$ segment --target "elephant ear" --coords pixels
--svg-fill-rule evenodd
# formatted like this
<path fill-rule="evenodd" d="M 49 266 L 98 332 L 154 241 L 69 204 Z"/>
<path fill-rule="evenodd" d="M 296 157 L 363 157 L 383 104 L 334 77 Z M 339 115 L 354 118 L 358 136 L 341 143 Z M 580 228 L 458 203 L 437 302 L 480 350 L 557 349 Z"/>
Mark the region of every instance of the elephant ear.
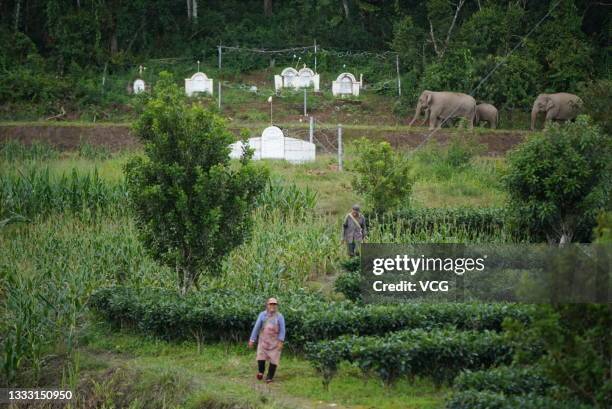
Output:
<path fill-rule="evenodd" d="M 548 99 L 545 106 L 546 111 L 553 110 L 551 109 L 555 108 L 555 105 L 552 99 Z"/>
<path fill-rule="evenodd" d="M 426 101 L 428 106 L 430 106 L 433 98 L 433 93 L 428 93 L 426 96 Z"/>

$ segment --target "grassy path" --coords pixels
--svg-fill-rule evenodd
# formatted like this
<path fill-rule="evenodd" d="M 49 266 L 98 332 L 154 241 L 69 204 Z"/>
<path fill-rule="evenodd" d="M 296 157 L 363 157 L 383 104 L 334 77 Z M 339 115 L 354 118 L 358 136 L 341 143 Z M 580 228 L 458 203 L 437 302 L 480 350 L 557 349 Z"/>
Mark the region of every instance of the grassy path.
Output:
<path fill-rule="evenodd" d="M 85 336 L 85 345 L 80 351 L 81 389 L 89 402 L 108 402 L 129 401 L 134 408 L 141 407 L 232 408 L 372 408 L 388 409 L 401 408 L 425 409 L 441 407 L 445 390 L 437 390 L 426 381 L 402 382 L 386 390 L 377 380 L 364 378 L 357 368 L 345 367 L 333 381 L 328 392 L 324 390 L 319 376 L 302 357 L 286 352 L 277 373 L 276 382 L 269 386 L 255 379 L 254 353 L 241 344 L 219 343 L 201 346 L 199 353 L 195 342 L 172 343 L 124 332 L 111 332 L 106 325 L 101 324 Z"/>

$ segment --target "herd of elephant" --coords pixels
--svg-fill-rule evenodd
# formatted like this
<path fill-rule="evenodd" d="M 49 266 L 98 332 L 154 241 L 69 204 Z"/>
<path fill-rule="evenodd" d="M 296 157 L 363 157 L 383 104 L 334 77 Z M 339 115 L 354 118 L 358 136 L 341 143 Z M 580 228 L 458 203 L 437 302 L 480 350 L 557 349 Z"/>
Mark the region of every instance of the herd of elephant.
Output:
<path fill-rule="evenodd" d="M 423 122 L 429 121 L 429 130 L 435 129 L 453 118 L 466 118 L 470 128 L 482 122 L 487 122 L 492 129 L 497 128 L 499 121 L 499 113 L 496 107 L 487 103 L 477 103 L 473 97 L 467 94 L 451 92 L 437 92 L 426 90 L 419 97 L 414 117 L 410 123 L 410 127 L 423 113 L 424 117 Z M 579 113 L 584 102 L 576 95 L 568 93 L 555 93 L 553 94 L 539 94 L 534 102 L 531 113 L 531 130 L 535 130 L 536 120 L 539 113 L 545 112 L 545 121 L 565 121 L 574 119 Z"/>

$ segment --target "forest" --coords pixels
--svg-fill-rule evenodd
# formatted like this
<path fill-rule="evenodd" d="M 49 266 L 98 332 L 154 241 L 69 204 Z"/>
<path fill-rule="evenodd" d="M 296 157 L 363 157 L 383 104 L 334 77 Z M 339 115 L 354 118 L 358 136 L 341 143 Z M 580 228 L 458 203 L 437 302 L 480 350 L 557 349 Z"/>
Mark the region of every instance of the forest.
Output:
<path fill-rule="evenodd" d="M 126 84 L 137 76 L 141 63 L 148 67 L 145 77 L 153 81 L 161 69 L 180 73 L 192 71 L 200 59 L 205 68 L 226 80 L 250 72 L 295 62 L 295 51 L 274 54 L 235 52 L 224 55 L 223 70 L 217 73 L 218 45 L 247 47 L 260 50 L 281 50 L 296 47 L 310 47 L 297 56 L 312 67 L 314 43 L 318 45 L 318 70 L 334 76 L 345 67 L 363 74 L 376 93 L 397 96 L 395 54 L 400 58 L 398 69 L 402 84 L 402 98 L 393 105 L 396 115 L 406 115 L 423 89 L 473 93 L 477 99 L 492 103 L 504 111 L 527 111 L 539 92 L 561 92 L 588 93 L 587 87 L 610 78 L 610 4 L 604 1 L 588 0 L 393 0 L 269 0 L 259 1 L 81 0 L 14 0 L 0 2 L 0 111 L 5 120 L 22 116 L 21 111 L 33 108 L 37 115 L 56 114 L 63 106 L 68 111 L 106 111 L 120 105 L 129 105 L 125 95 Z"/>

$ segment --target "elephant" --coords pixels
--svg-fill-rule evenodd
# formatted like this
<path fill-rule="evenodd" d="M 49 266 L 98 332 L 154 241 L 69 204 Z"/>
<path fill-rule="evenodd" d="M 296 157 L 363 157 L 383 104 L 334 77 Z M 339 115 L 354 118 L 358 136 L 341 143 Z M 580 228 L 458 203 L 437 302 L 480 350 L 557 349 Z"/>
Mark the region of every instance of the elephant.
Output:
<path fill-rule="evenodd" d="M 442 121 L 457 117 L 464 117 L 468 122 L 471 130 L 474 124 L 476 103 L 475 99 L 471 96 L 463 93 L 447 92 L 437 92 L 426 90 L 419 97 L 414 117 L 409 125 L 410 127 L 423 112 L 425 116 L 425 120 L 429 120 L 429 129 L 432 130 L 440 126 Z"/>
<path fill-rule="evenodd" d="M 531 128 L 532 132 L 535 128 L 535 124 L 538 114 L 542 112 L 546 113 L 545 121 L 552 121 L 573 120 L 578 114 L 583 104 L 581 98 L 576 95 L 568 93 L 545 94 L 543 93 L 538 95 L 538 96 L 534 102 L 531 113 Z"/>
<path fill-rule="evenodd" d="M 498 111 L 496 107 L 490 104 L 486 103 L 481 103 L 476 106 L 475 125 L 479 125 L 479 122 L 483 121 L 488 123 L 491 129 L 496 129 L 499 121 L 499 115 Z"/>

